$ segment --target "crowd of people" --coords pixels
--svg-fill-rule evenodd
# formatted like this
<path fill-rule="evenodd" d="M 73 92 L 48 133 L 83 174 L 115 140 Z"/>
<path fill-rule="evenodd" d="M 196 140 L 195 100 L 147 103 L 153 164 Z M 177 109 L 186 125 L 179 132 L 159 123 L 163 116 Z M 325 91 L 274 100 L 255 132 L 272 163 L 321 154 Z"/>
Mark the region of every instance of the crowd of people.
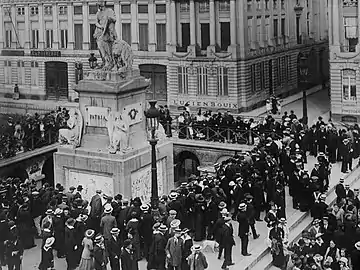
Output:
<path fill-rule="evenodd" d="M 58 108 L 57 110 L 41 115 L 37 113 L 33 115 L 29 113 L 25 115 L 7 115 L 7 121 L 0 126 L 0 159 L 3 159 L 15 156 L 19 152 L 27 151 L 42 147 L 56 142 L 58 130 L 62 128 L 67 128 L 66 122 L 69 117 L 67 108 Z"/>
<path fill-rule="evenodd" d="M 251 256 L 248 249 L 249 235 L 255 239 L 259 237 L 256 227 L 257 222 L 266 222 L 268 229 L 267 241 L 273 257 L 273 264 L 282 269 L 306 270 L 311 269 L 325 270 L 332 269 L 360 269 L 359 190 L 352 191 L 341 178 L 336 188 L 337 203 L 331 207 L 325 203 L 332 163 L 342 161 L 342 172 L 348 172 L 353 169 L 352 161 L 359 156 L 359 126 L 339 130 L 330 122 L 325 124 L 320 116 L 315 125 L 308 128 L 292 111 L 289 115 L 285 112 L 280 122 L 268 115 L 262 125 L 272 132 L 251 151 L 236 155 L 218 164 L 214 164 L 215 174 L 191 175 L 188 180 L 166 195 L 161 196 L 158 206 L 151 206 L 137 198 L 126 199 L 120 193 L 113 197 L 105 196 L 99 189 L 89 202 L 82 198 L 83 186 L 71 187 L 67 190 L 58 183 L 54 188 L 46 184 L 39 190 L 31 181 L 23 182 L 19 179 L 6 179 L 1 183 L 0 240 L 0 261 L 11 269 L 19 269 L 24 249 L 34 248 L 34 236 L 42 239 L 40 269 L 54 268 L 53 249 L 58 258 L 65 258 L 68 270 L 76 269 L 83 270 L 104 270 L 109 263 L 111 269 L 138 270 L 138 260 L 147 259 L 147 269 L 203 270 L 208 267 L 206 257 L 197 243 L 204 240 L 217 242 L 219 248 L 218 259 L 223 259 L 222 270 L 234 264 L 232 250 L 235 243 L 233 223 L 239 223 L 237 235 L 241 241 L 241 256 Z M 312 228 L 303 232 L 301 239 L 295 243 L 290 243 L 286 212 L 288 207 L 310 212 L 314 219 Z M 306 170 L 307 153 L 316 157 L 317 162 L 311 171 Z M 292 205 L 286 205 L 286 185 L 292 198 Z"/>

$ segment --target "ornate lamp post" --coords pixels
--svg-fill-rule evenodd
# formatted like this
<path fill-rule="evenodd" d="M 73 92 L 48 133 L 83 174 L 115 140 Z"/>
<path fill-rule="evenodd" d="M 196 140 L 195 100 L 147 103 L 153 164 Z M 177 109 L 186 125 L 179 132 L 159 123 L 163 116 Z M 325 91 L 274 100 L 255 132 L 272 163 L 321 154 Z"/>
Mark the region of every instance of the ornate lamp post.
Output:
<path fill-rule="evenodd" d="M 309 71 L 308 62 L 308 57 L 304 55 L 303 54 L 300 58 L 299 67 L 300 79 L 303 85 L 303 123 L 306 124 L 307 124 L 308 120 L 307 109 L 307 97 L 306 92 L 307 88 L 308 76 L 308 69 Z"/>
<path fill-rule="evenodd" d="M 146 118 L 147 122 L 147 129 L 150 134 L 149 139 L 148 139 L 151 146 L 151 203 L 152 209 L 158 209 L 158 200 L 159 202 L 158 193 L 157 173 L 156 158 L 156 145 L 158 140 L 155 135 L 157 130 L 159 126 L 159 122 L 160 112 L 155 106 L 157 101 L 153 100 L 149 101 L 150 107 L 145 113 Z"/>
<path fill-rule="evenodd" d="M 90 53 L 90 55 L 89 60 L 88 58 L 89 64 L 91 69 L 95 69 L 97 66 L 97 59 L 94 54 L 95 53 Z"/>

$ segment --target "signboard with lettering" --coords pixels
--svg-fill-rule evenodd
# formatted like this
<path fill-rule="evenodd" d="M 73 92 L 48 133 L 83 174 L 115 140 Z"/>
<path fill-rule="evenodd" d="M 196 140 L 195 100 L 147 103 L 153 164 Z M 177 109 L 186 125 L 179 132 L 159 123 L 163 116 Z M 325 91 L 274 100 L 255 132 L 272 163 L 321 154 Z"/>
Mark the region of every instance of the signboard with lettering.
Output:
<path fill-rule="evenodd" d="M 86 106 L 86 114 L 85 116 L 86 126 L 99 127 L 106 127 L 106 119 L 110 111 L 110 108 L 106 107 L 100 107 L 90 106 Z"/>
<path fill-rule="evenodd" d="M 124 107 L 123 112 L 123 114 L 126 118 L 127 116 L 127 122 L 128 122 L 130 126 L 135 124 L 141 122 L 143 118 L 143 111 L 142 104 L 143 103 L 139 102 Z"/>
<path fill-rule="evenodd" d="M 30 56 L 37 57 L 61 57 L 61 51 L 45 51 L 33 50 L 31 51 L 30 52 Z"/>
<path fill-rule="evenodd" d="M 190 107 L 205 107 L 209 108 L 226 109 L 238 109 L 238 105 L 237 103 L 221 101 L 208 101 L 180 100 L 172 99 L 174 100 L 170 100 L 170 105 L 183 106 L 187 103 L 189 103 Z"/>
<path fill-rule="evenodd" d="M 1 53 L 2 56 L 24 56 L 25 54 L 23 50 L 2 50 Z"/>
<path fill-rule="evenodd" d="M 352 103 L 345 103 L 345 101 L 342 105 L 342 109 L 341 112 L 342 114 L 359 115 L 360 113 L 360 108 L 359 108 L 357 103 L 356 102 Z"/>

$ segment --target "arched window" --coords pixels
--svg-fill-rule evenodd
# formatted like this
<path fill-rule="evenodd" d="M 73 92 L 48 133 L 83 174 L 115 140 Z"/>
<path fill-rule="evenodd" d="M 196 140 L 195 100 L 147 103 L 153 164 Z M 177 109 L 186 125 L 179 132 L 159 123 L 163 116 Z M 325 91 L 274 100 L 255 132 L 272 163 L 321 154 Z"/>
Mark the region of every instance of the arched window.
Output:
<path fill-rule="evenodd" d="M 342 70 L 342 90 L 343 88 L 342 94 L 343 100 L 349 100 L 356 101 L 356 71 L 351 69 L 346 69 Z"/>

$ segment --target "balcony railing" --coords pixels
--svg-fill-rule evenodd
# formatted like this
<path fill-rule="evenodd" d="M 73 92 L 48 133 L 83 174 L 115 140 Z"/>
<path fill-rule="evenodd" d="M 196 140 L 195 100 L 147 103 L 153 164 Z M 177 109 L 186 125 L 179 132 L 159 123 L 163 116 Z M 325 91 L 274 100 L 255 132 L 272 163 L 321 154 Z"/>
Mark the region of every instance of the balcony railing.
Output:
<path fill-rule="evenodd" d="M 251 128 L 244 125 L 231 127 L 225 126 L 214 125 L 204 124 L 188 124 L 180 123 L 176 122 L 172 124 L 167 122 L 162 123 L 167 137 L 177 138 L 183 140 L 202 140 L 211 142 L 230 143 L 235 144 L 252 145 L 256 145 L 263 141 L 270 136 L 275 139 L 281 139 L 282 137 L 281 132 L 274 130 L 265 129 L 264 127 L 260 125 L 252 126 Z"/>
<path fill-rule="evenodd" d="M 340 52 L 351 53 L 357 52 L 356 51 L 356 45 L 349 46 L 341 45 L 340 46 Z"/>

